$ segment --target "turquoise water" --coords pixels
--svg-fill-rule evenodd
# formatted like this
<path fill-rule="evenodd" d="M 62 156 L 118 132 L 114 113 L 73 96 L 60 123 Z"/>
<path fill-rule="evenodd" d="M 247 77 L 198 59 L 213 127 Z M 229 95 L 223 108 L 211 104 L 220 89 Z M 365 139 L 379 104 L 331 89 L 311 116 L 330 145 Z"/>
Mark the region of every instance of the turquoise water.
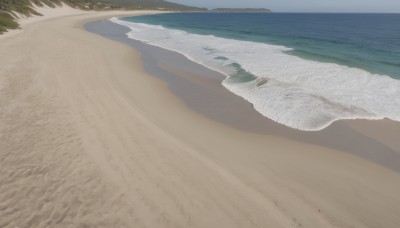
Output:
<path fill-rule="evenodd" d="M 256 14 L 196 13 L 184 13 L 180 14 L 165 14 L 123 18 L 128 21 L 158 25 L 204 35 L 213 35 L 226 38 L 282 45 L 293 48 L 289 53 L 305 58 L 319 61 L 332 62 L 353 67 L 361 68 L 373 73 L 388 75 L 400 80 L 400 14 L 264 14 L 260 13 Z"/>
<path fill-rule="evenodd" d="M 126 35 L 130 38 L 177 52 L 198 63 L 225 74 L 226 78 L 222 83 L 228 90 L 252 103 L 254 108 L 263 115 L 277 122 L 293 128 L 308 131 L 320 130 L 341 119 L 380 119 L 387 118 L 400 121 L 400 25 L 400 15 L 396 14 L 265 14 L 255 13 L 251 14 L 219 13 L 179 13 L 142 16 L 118 19 L 114 17 L 111 21 L 128 27 L 132 30 Z"/>

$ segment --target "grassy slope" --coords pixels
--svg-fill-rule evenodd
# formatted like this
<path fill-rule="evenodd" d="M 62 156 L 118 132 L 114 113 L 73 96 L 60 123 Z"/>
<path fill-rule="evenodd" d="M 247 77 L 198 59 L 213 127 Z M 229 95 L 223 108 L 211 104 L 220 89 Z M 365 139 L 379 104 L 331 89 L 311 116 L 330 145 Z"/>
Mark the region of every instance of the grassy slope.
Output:
<path fill-rule="evenodd" d="M 8 30 L 9 29 L 15 29 L 19 27 L 18 23 L 13 19 L 17 16 L 13 13 L 16 12 L 26 16 L 35 15 L 39 15 L 37 12 L 32 9 L 31 1 L 30 3 L 28 0 L 1 0 L 0 5 L 0 34 Z"/>
<path fill-rule="evenodd" d="M 0 12 L 0 34 L 1 34 L 9 29 L 15 29 L 19 27 L 17 22 L 15 22 L 12 16 L 8 13 L 4 12 Z"/>
<path fill-rule="evenodd" d="M 1 34 L 10 29 L 15 29 L 19 27 L 18 23 L 15 20 L 16 16 L 14 11 L 26 16 L 39 15 L 33 8 L 33 3 L 39 6 L 48 5 L 46 6 L 55 7 L 62 4 L 62 2 L 71 6 L 72 7 L 87 10 L 105 10 L 121 8 L 132 9 L 158 9 L 182 11 L 194 11 L 207 10 L 201 8 L 191 7 L 173 3 L 162 0 L 30 0 L 0 0 L 0 34 Z"/>

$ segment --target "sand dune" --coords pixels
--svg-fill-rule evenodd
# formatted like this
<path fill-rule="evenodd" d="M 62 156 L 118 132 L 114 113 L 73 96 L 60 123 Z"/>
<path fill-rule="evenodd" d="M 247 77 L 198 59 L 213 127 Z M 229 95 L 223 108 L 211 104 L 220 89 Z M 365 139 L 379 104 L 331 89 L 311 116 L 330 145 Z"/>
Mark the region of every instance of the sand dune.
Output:
<path fill-rule="evenodd" d="M 394 227 L 400 226 L 400 174 L 344 152 L 275 137 L 242 132 L 217 123 L 187 109 L 183 103 L 169 92 L 164 82 L 144 72 L 139 53 L 126 46 L 84 31 L 81 27 L 85 21 L 126 13 L 107 12 L 103 13 L 91 13 L 51 19 L 27 25 L 21 34 L 2 38 L 0 42 L 0 189 L 0 228 L 26 227 Z"/>

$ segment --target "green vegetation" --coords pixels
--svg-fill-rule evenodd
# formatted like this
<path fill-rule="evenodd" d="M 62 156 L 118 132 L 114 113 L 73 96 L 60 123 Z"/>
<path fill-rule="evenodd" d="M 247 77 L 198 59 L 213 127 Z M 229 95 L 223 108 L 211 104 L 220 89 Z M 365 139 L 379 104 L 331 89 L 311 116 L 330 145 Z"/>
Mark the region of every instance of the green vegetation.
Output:
<path fill-rule="evenodd" d="M 84 10 L 108 10 L 119 9 L 122 7 L 120 6 L 108 3 L 106 2 L 108 1 L 88 0 L 62 0 L 62 2 L 74 8 L 78 8 Z"/>
<path fill-rule="evenodd" d="M 64 3 L 74 8 L 78 8 L 84 10 L 102 10 L 123 9 L 136 10 L 153 9 L 162 10 L 185 11 L 203 11 L 208 9 L 202 8 L 191 7 L 160 0 L 0 0 L 0 34 L 1 34 L 10 29 L 15 29 L 19 27 L 18 23 L 14 20 L 18 17 L 16 13 L 26 16 L 41 15 L 33 9 L 34 5 L 41 6 L 57 7 Z"/>
<path fill-rule="evenodd" d="M 32 5 L 30 1 L 28 0 L 2 0 L 0 3 L 0 12 L 6 12 L 15 17 L 14 12 L 16 12 L 26 16 L 36 15 L 40 15 L 37 12 L 32 9 Z"/>
<path fill-rule="evenodd" d="M 9 29 L 15 29 L 19 27 L 18 23 L 14 21 L 14 18 L 8 13 L 4 12 L 0 12 L 0 34 L 1 34 Z"/>

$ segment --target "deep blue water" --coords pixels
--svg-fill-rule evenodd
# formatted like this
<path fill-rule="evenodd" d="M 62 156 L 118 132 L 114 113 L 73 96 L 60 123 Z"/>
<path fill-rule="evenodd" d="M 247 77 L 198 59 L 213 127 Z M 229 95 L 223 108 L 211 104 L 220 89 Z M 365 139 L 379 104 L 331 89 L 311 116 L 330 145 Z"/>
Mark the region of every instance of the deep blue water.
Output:
<path fill-rule="evenodd" d="M 171 14 L 148 15 L 123 19 L 127 21 L 157 25 L 203 35 L 212 35 L 225 38 L 281 45 L 294 49 L 288 53 L 304 58 L 324 62 L 331 62 L 366 70 L 372 73 L 387 75 L 400 80 L 400 14 L 321 14 L 255 13 L 248 14 L 244 13 L 177 13 Z"/>

